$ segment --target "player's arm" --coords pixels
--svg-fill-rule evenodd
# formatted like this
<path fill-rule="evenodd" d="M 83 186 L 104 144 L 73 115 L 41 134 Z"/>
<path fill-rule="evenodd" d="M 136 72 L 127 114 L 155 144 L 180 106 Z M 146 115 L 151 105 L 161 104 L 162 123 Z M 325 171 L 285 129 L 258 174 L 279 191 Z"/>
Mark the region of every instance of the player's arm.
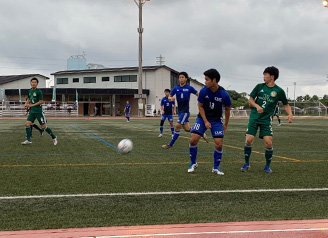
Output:
<path fill-rule="evenodd" d="M 207 128 L 211 128 L 211 124 L 210 123 L 207 119 L 205 113 L 204 106 L 203 108 L 203 103 L 198 102 L 198 104 L 199 112 L 205 124 L 206 129 Z"/>
<path fill-rule="evenodd" d="M 286 111 L 288 115 L 287 119 L 288 117 L 288 122 L 291 123 L 292 123 L 292 116 L 293 118 L 292 110 L 289 104 L 285 104 L 287 105 L 284 105 L 285 111 Z"/>
<path fill-rule="evenodd" d="M 227 129 L 230 117 L 230 113 L 231 107 L 229 106 L 225 106 L 225 122 L 223 126 L 223 130 L 226 131 Z"/>
<path fill-rule="evenodd" d="M 176 114 L 176 104 L 174 102 L 173 107 L 173 113 Z"/>
<path fill-rule="evenodd" d="M 162 104 L 161 107 L 161 113 L 164 114 L 164 108 Z"/>
<path fill-rule="evenodd" d="M 251 106 L 252 107 L 256 108 L 258 113 L 263 113 L 263 108 L 257 104 L 256 103 L 253 97 L 250 97 L 248 101 Z"/>

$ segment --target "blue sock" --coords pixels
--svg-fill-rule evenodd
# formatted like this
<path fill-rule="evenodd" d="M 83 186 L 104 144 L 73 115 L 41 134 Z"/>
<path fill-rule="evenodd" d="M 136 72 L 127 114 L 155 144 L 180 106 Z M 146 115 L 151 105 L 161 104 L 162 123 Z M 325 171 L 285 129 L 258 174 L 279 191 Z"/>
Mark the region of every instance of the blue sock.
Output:
<path fill-rule="evenodd" d="M 174 133 L 174 127 L 171 127 L 171 132 L 173 136 Z"/>
<path fill-rule="evenodd" d="M 219 168 L 220 162 L 221 164 L 222 154 L 222 150 L 219 150 L 215 149 L 214 152 L 214 167 L 215 169 Z"/>
<path fill-rule="evenodd" d="M 163 126 L 160 126 L 160 134 L 163 134 Z"/>
<path fill-rule="evenodd" d="M 130 117 L 127 117 L 128 122 L 130 119 Z"/>
<path fill-rule="evenodd" d="M 197 145 L 195 146 L 193 146 L 189 145 L 190 157 L 191 163 L 194 164 L 196 163 L 197 153 L 198 149 Z"/>
<path fill-rule="evenodd" d="M 178 138 L 180 134 L 180 131 L 175 131 L 172 139 L 170 143 L 169 144 L 170 147 L 172 147 L 175 142 Z"/>

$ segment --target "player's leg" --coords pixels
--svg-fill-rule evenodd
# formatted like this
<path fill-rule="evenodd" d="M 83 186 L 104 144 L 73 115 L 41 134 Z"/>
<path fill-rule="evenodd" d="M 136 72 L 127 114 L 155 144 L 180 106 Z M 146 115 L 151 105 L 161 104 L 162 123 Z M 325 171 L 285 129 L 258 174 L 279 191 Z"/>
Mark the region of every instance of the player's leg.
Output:
<path fill-rule="evenodd" d="M 176 140 L 177 140 L 180 135 L 180 131 L 182 126 L 181 124 L 177 122 L 175 126 L 175 130 L 172 138 L 169 144 L 166 145 L 162 145 L 163 150 L 164 149 L 168 149 L 171 148 L 174 144 Z"/>
<path fill-rule="evenodd" d="M 272 145 L 273 137 L 271 136 L 264 136 L 263 139 L 264 139 L 265 147 L 265 154 L 266 164 L 264 169 L 266 173 L 270 173 L 273 171 L 270 168 L 271 163 L 273 154 L 273 150 Z"/>
<path fill-rule="evenodd" d="M 190 163 L 188 169 L 188 173 L 194 172 L 194 171 L 198 166 L 197 162 L 197 158 L 198 146 L 197 145 L 202 135 L 206 129 L 204 121 L 200 118 L 196 118 L 196 120 L 195 124 L 191 130 L 191 137 L 189 147 Z"/>
<path fill-rule="evenodd" d="M 160 133 L 158 137 L 162 137 L 163 135 L 163 126 L 166 119 L 166 116 L 164 115 L 161 116 L 160 129 Z"/>
<path fill-rule="evenodd" d="M 211 122 L 211 132 L 214 140 L 215 146 L 213 157 L 214 160 L 212 172 L 218 175 L 224 175 L 224 174 L 219 167 L 222 159 L 222 155 L 223 141 L 224 133 L 222 123 L 216 122 Z"/>
<path fill-rule="evenodd" d="M 131 121 L 130 120 L 130 116 L 128 112 L 126 114 L 127 122 Z"/>
<path fill-rule="evenodd" d="M 272 171 L 270 167 L 273 154 L 272 141 L 273 143 L 273 133 L 272 126 L 271 124 L 269 125 L 261 125 L 260 130 L 260 138 L 263 138 L 265 146 L 265 156 L 266 164 L 264 168 L 265 172 L 270 173 L 272 173 Z"/>
<path fill-rule="evenodd" d="M 46 131 L 52 138 L 54 145 L 57 145 L 57 138 L 56 136 L 52 131 L 47 125 L 46 123 L 46 119 L 43 113 L 39 113 L 37 117 L 37 121 L 38 120 L 42 130 Z"/>
<path fill-rule="evenodd" d="M 24 145 L 28 145 L 32 143 L 31 140 L 31 125 L 32 125 L 34 120 L 33 119 L 33 115 L 30 114 L 32 113 L 30 113 L 27 118 L 26 123 L 25 121 L 26 131 L 26 140 L 20 144 Z"/>
<path fill-rule="evenodd" d="M 39 125 L 34 124 L 33 123 L 32 127 L 36 128 L 40 133 L 42 136 L 44 131 L 38 126 Z M 32 128 L 31 127 L 31 129 L 32 129 Z"/>
<path fill-rule="evenodd" d="M 170 122 L 172 137 L 174 134 L 174 130 L 173 119 L 173 115 L 169 115 L 168 118 L 169 124 Z"/>
<path fill-rule="evenodd" d="M 172 139 L 169 144 L 165 145 L 162 145 L 163 150 L 164 149 L 168 149 L 172 147 L 177 139 L 179 138 L 180 134 L 181 127 L 187 122 L 188 122 L 189 114 L 190 113 L 179 113 L 179 117 L 175 126 L 175 130 Z"/>
<path fill-rule="evenodd" d="M 277 115 L 278 122 L 278 126 L 282 125 L 281 124 L 281 121 L 279 116 Z"/>
<path fill-rule="evenodd" d="M 250 120 L 247 127 L 245 143 L 244 148 L 244 152 L 245 164 L 242 166 L 241 171 L 243 172 L 247 171 L 250 167 L 250 159 L 252 151 L 252 145 L 257 132 L 257 128 L 258 126 L 256 122 L 251 120 Z"/>

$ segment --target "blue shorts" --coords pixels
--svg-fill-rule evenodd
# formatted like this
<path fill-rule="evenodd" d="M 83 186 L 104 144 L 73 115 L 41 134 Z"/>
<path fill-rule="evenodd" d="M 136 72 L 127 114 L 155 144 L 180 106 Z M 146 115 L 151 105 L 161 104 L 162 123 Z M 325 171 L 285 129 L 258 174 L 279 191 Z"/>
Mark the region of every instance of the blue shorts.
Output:
<path fill-rule="evenodd" d="M 190 113 L 180 113 L 179 112 L 178 117 L 177 123 L 184 125 L 185 124 L 190 121 L 189 120 Z"/>
<path fill-rule="evenodd" d="M 222 138 L 224 137 L 223 124 L 220 122 L 210 122 L 212 128 L 210 128 L 212 135 L 213 138 Z M 202 118 L 197 117 L 194 125 L 191 130 L 191 133 L 199 134 L 199 135 L 203 136 L 204 132 L 208 129 L 205 127 L 205 123 Z"/>
<path fill-rule="evenodd" d="M 130 114 L 131 113 L 127 112 L 126 111 L 125 116 L 129 116 Z"/>
<path fill-rule="evenodd" d="M 167 118 L 169 122 L 173 122 L 173 115 L 167 115 L 163 114 L 165 115 L 162 114 L 161 116 L 161 120 L 164 121 L 165 121 Z"/>

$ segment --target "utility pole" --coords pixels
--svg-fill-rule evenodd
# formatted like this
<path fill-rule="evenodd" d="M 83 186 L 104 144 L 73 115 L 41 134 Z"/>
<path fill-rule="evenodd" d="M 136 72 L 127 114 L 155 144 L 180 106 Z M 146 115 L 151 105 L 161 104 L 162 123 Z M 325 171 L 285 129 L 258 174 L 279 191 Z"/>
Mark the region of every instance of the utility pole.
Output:
<path fill-rule="evenodd" d="M 142 24 L 142 8 L 146 1 L 150 1 L 148 0 L 134 0 L 139 9 L 139 27 L 137 30 L 139 34 L 139 59 L 138 78 L 138 117 L 143 117 L 144 115 L 144 109 L 142 95 L 142 35 L 143 31 Z"/>
<path fill-rule="evenodd" d="M 295 97 L 296 93 L 295 95 L 296 89 L 296 82 L 294 82 L 294 116 L 295 114 L 296 99 L 296 95 Z"/>
<path fill-rule="evenodd" d="M 156 63 L 160 65 L 164 65 L 162 64 L 166 61 L 164 59 L 166 58 L 161 56 L 163 55 L 158 56 L 160 57 L 156 57 L 156 61 L 157 59 Z"/>

